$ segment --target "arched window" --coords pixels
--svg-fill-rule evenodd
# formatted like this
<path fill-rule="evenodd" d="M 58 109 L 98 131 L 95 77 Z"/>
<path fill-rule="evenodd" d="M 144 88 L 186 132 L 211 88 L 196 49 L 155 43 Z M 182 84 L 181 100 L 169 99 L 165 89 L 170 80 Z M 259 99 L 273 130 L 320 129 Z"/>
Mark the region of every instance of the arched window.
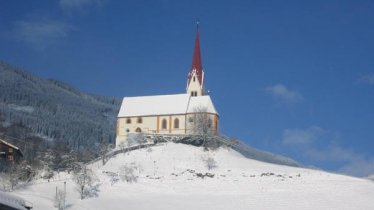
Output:
<path fill-rule="evenodd" d="M 195 75 L 193 78 L 193 82 L 195 82 Z"/>
<path fill-rule="evenodd" d="M 136 128 L 135 132 L 139 133 L 143 131 L 140 130 L 142 129 L 138 127 L 139 128 Z"/>
<path fill-rule="evenodd" d="M 177 129 L 179 128 L 179 120 L 180 119 L 176 118 L 174 120 L 174 128 Z"/>
<path fill-rule="evenodd" d="M 127 124 L 131 124 L 131 118 L 127 118 L 126 121 Z"/>
<path fill-rule="evenodd" d="M 140 117 L 137 118 L 137 123 L 140 124 L 142 123 L 142 118 Z"/>
<path fill-rule="evenodd" d="M 165 119 L 163 119 L 161 125 L 162 123 L 162 129 L 167 129 L 167 120 Z"/>

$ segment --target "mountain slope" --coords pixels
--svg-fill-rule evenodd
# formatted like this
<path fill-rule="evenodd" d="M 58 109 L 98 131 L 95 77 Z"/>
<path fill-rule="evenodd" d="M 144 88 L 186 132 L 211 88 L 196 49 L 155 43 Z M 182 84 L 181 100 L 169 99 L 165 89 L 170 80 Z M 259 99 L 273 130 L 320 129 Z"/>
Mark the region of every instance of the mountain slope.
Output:
<path fill-rule="evenodd" d="M 275 154 L 257 149 L 245 144 L 242 142 L 237 142 L 239 143 L 235 145 L 234 144 L 233 149 L 241 154 L 246 157 L 252 159 L 276 164 L 292 166 L 302 166 L 301 164 L 294 160 L 290 158 L 281 155 Z"/>
<path fill-rule="evenodd" d="M 223 148 L 213 151 L 205 151 L 200 147 L 181 144 L 168 143 L 148 148 L 140 149 L 124 154 L 118 154 L 111 159 L 103 166 L 101 161 L 95 162 L 89 166 L 96 175 L 98 187 L 93 197 L 80 200 L 75 184 L 70 180 L 71 174 L 61 173 L 53 181 L 37 180 L 36 183 L 14 193 L 33 203 L 35 209 L 52 209 L 56 186 L 63 189 L 63 181 L 67 181 L 67 204 L 71 210 L 86 209 L 131 209 L 135 210 L 148 209 L 207 209 L 302 209 L 348 209 L 367 210 L 374 209 L 374 204 L 372 200 L 374 193 L 374 185 L 372 181 L 334 174 L 316 170 L 271 164 L 245 158 L 236 151 Z M 118 180 L 113 182 L 113 174 L 121 173 L 124 166 L 132 168 L 137 180 L 131 183 Z M 216 162 L 216 167 L 208 170 L 205 163 L 209 157 Z M 210 175 L 202 178 L 203 175 Z"/>
<path fill-rule="evenodd" d="M 43 79 L 5 63 L 0 61 L 0 116 L 7 124 L 17 124 L 29 128 L 33 134 L 37 134 L 43 136 L 53 139 L 61 139 L 68 143 L 69 146 L 74 149 L 91 146 L 105 138 L 114 141 L 115 119 L 119 109 L 120 104 L 120 100 L 116 98 L 99 96 L 82 92 L 60 81 Z"/>

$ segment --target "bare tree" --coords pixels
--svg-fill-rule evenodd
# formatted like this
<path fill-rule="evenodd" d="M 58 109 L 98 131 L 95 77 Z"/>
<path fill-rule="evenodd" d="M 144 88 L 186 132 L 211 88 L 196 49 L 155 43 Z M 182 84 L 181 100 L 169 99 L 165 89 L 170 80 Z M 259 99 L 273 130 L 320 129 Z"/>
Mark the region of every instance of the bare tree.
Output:
<path fill-rule="evenodd" d="M 77 189 L 80 194 L 81 198 L 82 201 L 88 193 L 88 192 L 93 185 L 95 180 L 94 179 L 94 174 L 91 169 L 88 169 L 87 166 L 82 163 L 81 162 L 79 171 L 75 172 L 74 176 L 74 180 L 77 185 L 78 189 Z"/>
<path fill-rule="evenodd" d="M 106 161 L 107 163 L 108 156 L 109 155 L 107 155 L 111 148 L 111 145 L 107 142 L 109 141 L 105 139 L 107 138 L 103 138 L 100 144 L 100 153 L 99 151 L 102 161 L 102 165 L 105 165 Z"/>
<path fill-rule="evenodd" d="M 190 125 L 190 129 L 192 134 L 191 141 L 200 142 L 202 146 L 203 145 L 205 149 L 211 148 L 212 149 L 218 148 L 220 144 L 219 143 L 218 139 L 219 141 L 220 135 L 219 137 L 218 132 L 216 129 L 213 124 L 213 115 L 208 113 L 208 108 L 203 106 L 199 106 L 201 107 L 196 107 L 194 110 L 194 114 L 193 118 L 189 120 L 192 125 Z"/>
<path fill-rule="evenodd" d="M 136 167 L 135 163 L 131 163 L 130 165 L 124 165 L 120 167 L 120 170 L 119 175 L 122 181 L 130 182 L 137 182 L 137 177 L 135 173 Z"/>
<path fill-rule="evenodd" d="M 205 136 L 214 134 L 215 131 L 214 130 L 212 126 L 212 120 L 211 116 L 208 112 L 208 108 L 204 106 L 199 106 L 194 109 L 194 123 L 192 131 L 193 134 L 201 136 Z"/>
<path fill-rule="evenodd" d="M 203 158 L 204 163 L 208 170 L 210 170 L 217 167 L 217 163 L 214 158 L 210 157 L 206 158 Z"/>
<path fill-rule="evenodd" d="M 119 177 L 118 173 L 116 173 L 110 172 L 112 173 L 108 173 L 109 178 L 110 176 L 110 181 L 112 186 L 119 181 Z"/>
<path fill-rule="evenodd" d="M 139 145 L 146 143 L 145 136 L 144 138 L 144 133 L 130 133 L 132 134 L 128 134 L 127 141 L 126 139 L 127 147 L 129 147 Z"/>
<path fill-rule="evenodd" d="M 12 162 L 9 167 L 5 174 L 5 179 L 7 182 L 9 186 L 9 190 L 14 190 L 14 189 L 19 183 L 20 182 L 27 182 L 31 180 L 35 173 L 34 172 L 29 165 L 27 165 L 25 161 L 22 162 L 18 164 Z"/>
<path fill-rule="evenodd" d="M 10 190 L 13 190 L 15 186 L 19 183 L 19 172 L 18 167 L 12 166 L 10 170 L 7 175 L 8 183 L 9 181 L 9 186 Z"/>

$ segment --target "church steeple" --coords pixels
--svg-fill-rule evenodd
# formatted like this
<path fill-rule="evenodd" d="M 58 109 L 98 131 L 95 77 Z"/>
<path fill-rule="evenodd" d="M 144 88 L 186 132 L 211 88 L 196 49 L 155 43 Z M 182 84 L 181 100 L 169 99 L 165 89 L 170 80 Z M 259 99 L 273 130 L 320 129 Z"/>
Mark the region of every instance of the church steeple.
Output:
<path fill-rule="evenodd" d="M 187 88 L 187 93 L 188 93 L 192 96 L 199 96 L 204 95 L 204 73 L 203 69 L 202 64 L 200 49 L 199 26 L 199 21 L 197 21 L 196 29 L 195 42 L 191 69 L 188 75 Z"/>

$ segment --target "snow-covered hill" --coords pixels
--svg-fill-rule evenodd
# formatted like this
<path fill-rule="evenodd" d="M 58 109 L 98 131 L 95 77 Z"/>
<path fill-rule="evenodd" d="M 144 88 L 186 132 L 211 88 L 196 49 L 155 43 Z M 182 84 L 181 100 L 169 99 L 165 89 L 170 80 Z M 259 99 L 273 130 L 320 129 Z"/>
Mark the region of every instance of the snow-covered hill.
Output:
<path fill-rule="evenodd" d="M 10 125 L 17 125 L 28 129 L 26 133 L 22 134 L 20 130 L 6 134 L 16 138 L 24 139 L 29 136 L 39 135 L 49 139 L 62 140 L 68 144 L 70 148 L 76 150 L 84 148 L 90 148 L 100 141 L 104 137 L 113 142 L 115 134 L 115 120 L 120 106 L 121 100 L 117 98 L 111 97 L 100 96 L 83 92 L 61 81 L 44 79 L 8 64 L 0 61 L 0 127 L 3 123 L 7 127 Z M 11 142 L 17 144 L 18 142 Z"/>
<path fill-rule="evenodd" d="M 167 143 L 148 148 L 136 150 L 125 154 L 121 153 L 113 157 L 103 166 L 101 160 L 88 166 L 96 173 L 98 187 L 91 197 L 81 200 L 75 184 L 68 173 L 61 173 L 53 180 L 39 180 L 27 187 L 13 193 L 33 203 L 34 209 L 45 210 L 54 209 L 53 204 L 56 187 L 63 190 L 63 182 L 66 181 L 68 209 L 130 209 L 134 210 L 141 209 L 177 209 L 181 210 L 188 209 L 226 209 L 328 209 L 367 210 L 374 209 L 374 182 L 369 180 L 356 178 L 309 169 L 271 164 L 246 158 L 234 150 L 223 148 L 213 151 L 205 151 L 201 148 L 183 144 Z M 113 179 L 113 174 L 122 173 L 125 166 L 134 170 L 137 181 L 133 182 L 122 181 L 120 176 L 118 180 Z M 211 170 L 208 170 L 207 163 L 208 158 L 210 163 Z"/>

